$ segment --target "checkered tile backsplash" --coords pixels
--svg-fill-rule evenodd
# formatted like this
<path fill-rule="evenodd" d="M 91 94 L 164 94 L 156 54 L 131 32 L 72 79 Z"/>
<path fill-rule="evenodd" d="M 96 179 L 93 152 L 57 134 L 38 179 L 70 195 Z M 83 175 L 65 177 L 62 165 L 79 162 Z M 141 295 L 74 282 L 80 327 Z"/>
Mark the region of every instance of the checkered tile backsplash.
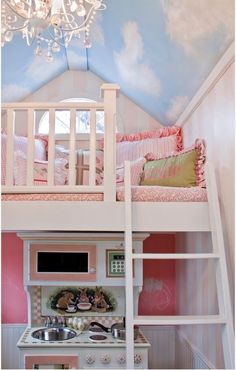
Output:
<path fill-rule="evenodd" d="M 32 325 L 42 325 L 41 294 L 41 287 L 39 286 L 33 286 L 30 288 L 30 292 L 32 303 L 31 301 L 32 313 L 32 318 L 31 316 L 32 321 Z M 83 320 L 94 321 L 98 321 L 105 326 L 110 326 L 114 323 L 121 322 L 123 317 L 119 316 L 85 316 L 84 315 Z"/>

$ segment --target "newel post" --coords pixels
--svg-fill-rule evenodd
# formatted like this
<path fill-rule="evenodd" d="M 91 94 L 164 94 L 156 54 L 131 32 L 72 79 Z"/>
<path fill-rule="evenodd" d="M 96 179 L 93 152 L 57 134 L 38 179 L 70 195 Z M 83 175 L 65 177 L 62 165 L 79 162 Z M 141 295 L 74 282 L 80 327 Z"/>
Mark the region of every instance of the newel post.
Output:
<path fill-rule="evenodd" d="M 104 99 L 104 120 L 105 124 L 104 131 L 104 201 L 116 201 L 116 99 L 119 93 L 120 87 L 116 84 L 103 84 L 101 88 L 101 94 Z"/>

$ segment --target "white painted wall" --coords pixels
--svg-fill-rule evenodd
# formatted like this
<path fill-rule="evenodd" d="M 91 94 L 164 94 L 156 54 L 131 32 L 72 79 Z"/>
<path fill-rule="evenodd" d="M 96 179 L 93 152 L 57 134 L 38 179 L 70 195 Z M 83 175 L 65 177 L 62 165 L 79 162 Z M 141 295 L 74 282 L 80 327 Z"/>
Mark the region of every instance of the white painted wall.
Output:
<path fill-rule="evenodd" d="M 98 101 L 101 101 L 100 92 L 100 87 L 105 81 L 101 80 L 97 75 L 89 71 L 67 71 L 62 74 L 26 98 L 25 101 L 44 102 L 57 102 L 65 99 L 74 98 L 86 98 Z M 133 133 L 146 130 L 157 129 L 163 126 L 124 95 L 120 93 L 117 102 L 117 128 L 120 133 Z M 24 113 L 20 113 L 20 119 L 21 123 L 19 127 L 17 127 L 17 133 L 23 135 L 25 134 L 25 127 L 24 123 L 26 120 Z"/>
<path fill-rule="evenodd" d="M 213 162 L 216 173 L 224 235 L 225 246 L 227 258 L 228 268 L 231 290 L 232 303 L 233 305 L 234 283 L 234 253 L 235 237 L 234 233 L 235 221 L 234 207 L 235 177 L 235 129 L 234 106 L 234 63 L 231 63 L 224 72 L 222 76 L 207 94 L 204 99 L 183 125 L 184 145 L 186 147 L 192 144 L 197 137 L 205 139 L 207 144 L 207 156 Z M 180 314 L 197 314 L 216 313 L 218 308 L 217 303 L 214 276 L 214 267 L 207 262 L 180 262 L 177 262 L 177 285 L 178 309 Z M 223 368 L 222 352 L 219 328 L 209 327 L 198 327 L 181 328 L 190 342 L 194 345 L 218 368 Z M 183 234 L 177 236 L 177 250 L 194 251 L 203 251 L 210 250 L 211 246 L 211 240 L 209 235 L 199 234 Z"/>

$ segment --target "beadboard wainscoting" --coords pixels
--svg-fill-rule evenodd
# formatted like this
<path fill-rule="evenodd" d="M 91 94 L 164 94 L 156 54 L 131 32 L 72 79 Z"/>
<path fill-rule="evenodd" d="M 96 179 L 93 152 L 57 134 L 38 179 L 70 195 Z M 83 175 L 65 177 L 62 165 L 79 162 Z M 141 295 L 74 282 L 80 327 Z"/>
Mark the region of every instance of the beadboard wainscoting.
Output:
<path fill-rule="evenodd" d="M 175 327 L 171 326 L 139 326 L 145 336 L 148 340 L 150 342 L 151 346 L 149 350 L 148 363 L 150 369 L 175 369 Z"/>
<path fill-rule="evenodd" d="M 175 348 L 176 356 L 175 360 L 177 369 L 213 369 L 215 368 L 206 358 L 201 352 L 199 352 L 197 348 L 190 343 L 185 335 L 180 329 L 176 328 L 176 333 Z"/>
<path fill-rule="evenodd" d="M 21 335 L 25 329 L 27 325 L 23 324 L 2 324 L 2 330 L 1 335 L 2 333 L 1 344 L 1 368 L 4 369 L 19 369 L 19 351 L 16 345 Z"/>

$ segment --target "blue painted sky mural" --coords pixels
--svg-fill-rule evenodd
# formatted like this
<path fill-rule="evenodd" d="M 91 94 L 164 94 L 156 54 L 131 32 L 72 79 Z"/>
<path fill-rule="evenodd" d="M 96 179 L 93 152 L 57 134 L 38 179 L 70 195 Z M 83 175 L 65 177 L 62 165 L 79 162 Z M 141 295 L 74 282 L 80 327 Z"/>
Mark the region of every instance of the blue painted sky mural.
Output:
<path fill-rule="evenodd" d="M 15 36 L 12 42 L 6 44 L 2 49 L 2 101 L 20 101 L 45 84 L 67 70 L 90 70 L 106 81 L 118 83 L 121 87 L 122 92 L 165 126 L 174 124 L 189 102 L 234 39 L 234 0 L 107 0 L 103 0 L 107 7 L 105 11 L 98 13 L 91 33 L 92 45 L 90 49 L 82 48 L 80 40 L 73 41 L 70 47 L 61 49 L 59 53 L 55 54 L 54 61 L 45 63 L 45 56 L 38 57 L 34 54 L 35 46 L 28 47 L 20 35 Z"/>

